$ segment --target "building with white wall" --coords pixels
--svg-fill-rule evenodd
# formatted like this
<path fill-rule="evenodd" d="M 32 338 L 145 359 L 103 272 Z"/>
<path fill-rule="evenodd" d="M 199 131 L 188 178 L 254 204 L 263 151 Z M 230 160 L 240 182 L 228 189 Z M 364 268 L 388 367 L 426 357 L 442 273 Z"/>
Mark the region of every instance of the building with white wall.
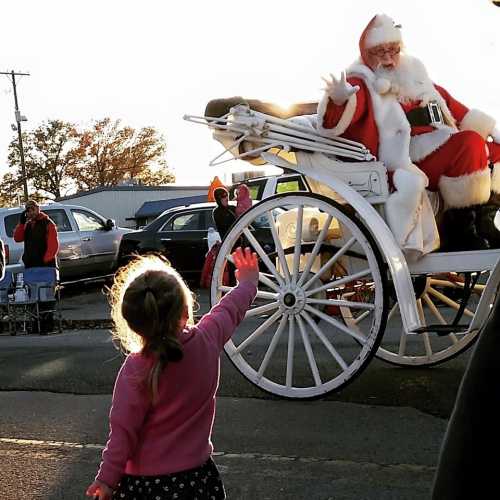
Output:
<path fill-rule="evenodd" d="M 135 215 L 141 206 L 147 201 L 166 200 L 202 195 L 208 193 L 208 186 L 184 186 L 171 184 L 162 186 L 123 185 L 98 188 L 59 198 L 55 201 L 63 203 L 78 205 L 94 210 L 106 218 L 114 219 L 118 226 L 136 228 Z"/>

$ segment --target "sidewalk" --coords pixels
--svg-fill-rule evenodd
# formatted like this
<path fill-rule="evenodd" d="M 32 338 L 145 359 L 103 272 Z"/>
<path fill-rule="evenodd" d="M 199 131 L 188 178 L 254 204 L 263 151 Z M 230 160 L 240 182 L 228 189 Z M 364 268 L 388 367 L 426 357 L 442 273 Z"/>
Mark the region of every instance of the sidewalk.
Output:
<path fill-rule="evenodd" d="M 227 398 L 219 397 L 213 440 L 216 452 L 215 459 L 220 468 L 230 499 L 257 500 L 320 500 L 423 500 L 428 499 L 438 453 L 446 422 L 410 408 L 393 408 L 326 401 L 304 402 Z M 46 498 L 57 500 L 74 500 L 83 497 L 82 492 L 95 473 L 107 435 L 107 416 L 111 396 L 79 396 L 63 394 L 11 392 L 0 394 L 4 432 L 12 435 L 0 435 L 0 448 L 16 461 L 0 469 L 0 485 L 8 486 L 10 466 L 22 470 L 33 461 L 35 474 L 24 476 L 20 491 L 38 492 L 23 499 Z M 19 411 L 28 414 L 38 407 L 36 431 L 29 419 L 19 420 Z"/>

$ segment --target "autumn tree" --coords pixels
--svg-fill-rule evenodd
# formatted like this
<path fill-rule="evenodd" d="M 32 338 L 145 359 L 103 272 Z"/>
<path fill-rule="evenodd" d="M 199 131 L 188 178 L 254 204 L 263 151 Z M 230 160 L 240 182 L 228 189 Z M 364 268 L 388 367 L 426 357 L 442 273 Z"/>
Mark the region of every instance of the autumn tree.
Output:
<path fill-rule="evenodd" d="M 127 179 L 135 180 L 146 185 L 156 185 L 172 182 L 176 179 L 173 174 L 167 167 L 164 157 L 166 146 L 163 138 L 153 127 L 145 127 L 138 130 L 128 126 L 122 126 L 120 120 L 112 121 L 109 117 L 95 122 L 91 128 L 80 133 L 77 151 L 79 163 L 72 166 L 69 172 L 79 189 L 90 189 L 98 187 L 116 185 Z"/>
<path fill-rule="evenodd" d="M 54 199 L 67 194 L 68 190 L 74 186 L 68 174 L 68 170 L 78 162 L 78 136 L 74 125 L 60 120 L 48 120 L 33 131 L 23 133 L 23 145 L 26 175 L 31 197 L 39 199 Z M 8 161 L 10 172 L 6 173 L 0 182 L 0 190 L 3 198 L 17 198 L 18 193 L 23 193 L 23 178 L 18 140 L 14 139 L 9 146 Z"/>
<path fill-rule="evenodd" d="M 0 180 L 0 207 L 11 207 L 16 205 L 23 200 L 23 182 L 22 175 L 18 176 L 10 172 L 5 173 Z"/>

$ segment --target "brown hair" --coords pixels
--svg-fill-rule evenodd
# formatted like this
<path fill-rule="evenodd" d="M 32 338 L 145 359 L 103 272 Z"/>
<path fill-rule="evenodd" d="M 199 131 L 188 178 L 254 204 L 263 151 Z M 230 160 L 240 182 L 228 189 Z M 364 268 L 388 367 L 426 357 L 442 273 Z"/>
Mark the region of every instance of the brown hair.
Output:
<path fill-rule="evenodd" d="M 169 264 L 167 260 L 159 256 L 152 255 L 136 258 L 118 272 L 110 292 L 111 312 L 114 323 L 113 335 L 119 342 L 125 352 L 141 352 L 146 356 L 153 358 L 153 364 L 146 378 L 146 385 L 152 401 L 156 401 L 160 374 L 169 362 L 179 362 L 183 356 L 182 347 L 178 337 L 182 324 L 183 317 L 187 314 L 188 323 L 192 324 L 193 299 L 190 291 L 182 278 Z"/>

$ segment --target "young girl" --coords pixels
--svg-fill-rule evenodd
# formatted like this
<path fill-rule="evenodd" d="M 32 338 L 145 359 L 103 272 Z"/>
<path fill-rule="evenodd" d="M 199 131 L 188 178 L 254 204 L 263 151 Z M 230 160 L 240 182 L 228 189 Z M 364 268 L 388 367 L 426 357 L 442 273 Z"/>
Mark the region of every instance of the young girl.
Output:
<path fill-rule="evenodd" d="M 188 288 L 178 273 L 159 257 L 143 257 L 129 264 L 117 277 L 111 291 L 112 303 L 112 316 L 115 323 L 115 334 L 124 349 L 130 352 L 119 372 L 115 384 L 110 415 L 110 433 L 96 480 L 88 487 L 86 494 L 100 500 L 117 499 L 226 499 L 223 485 L 215 464 L 210 457 L 213 449 L 210 437 L 215 413 L 215 396 L 219 380 L 219 357 L 224 345 L 240 323 L 255 297 L 258 278 L 257 256 L 248 249 L 238 248 L 233 255 L 238 285 L 230 292 L 194 326 L 192 322 L 192 297 Z"/>

